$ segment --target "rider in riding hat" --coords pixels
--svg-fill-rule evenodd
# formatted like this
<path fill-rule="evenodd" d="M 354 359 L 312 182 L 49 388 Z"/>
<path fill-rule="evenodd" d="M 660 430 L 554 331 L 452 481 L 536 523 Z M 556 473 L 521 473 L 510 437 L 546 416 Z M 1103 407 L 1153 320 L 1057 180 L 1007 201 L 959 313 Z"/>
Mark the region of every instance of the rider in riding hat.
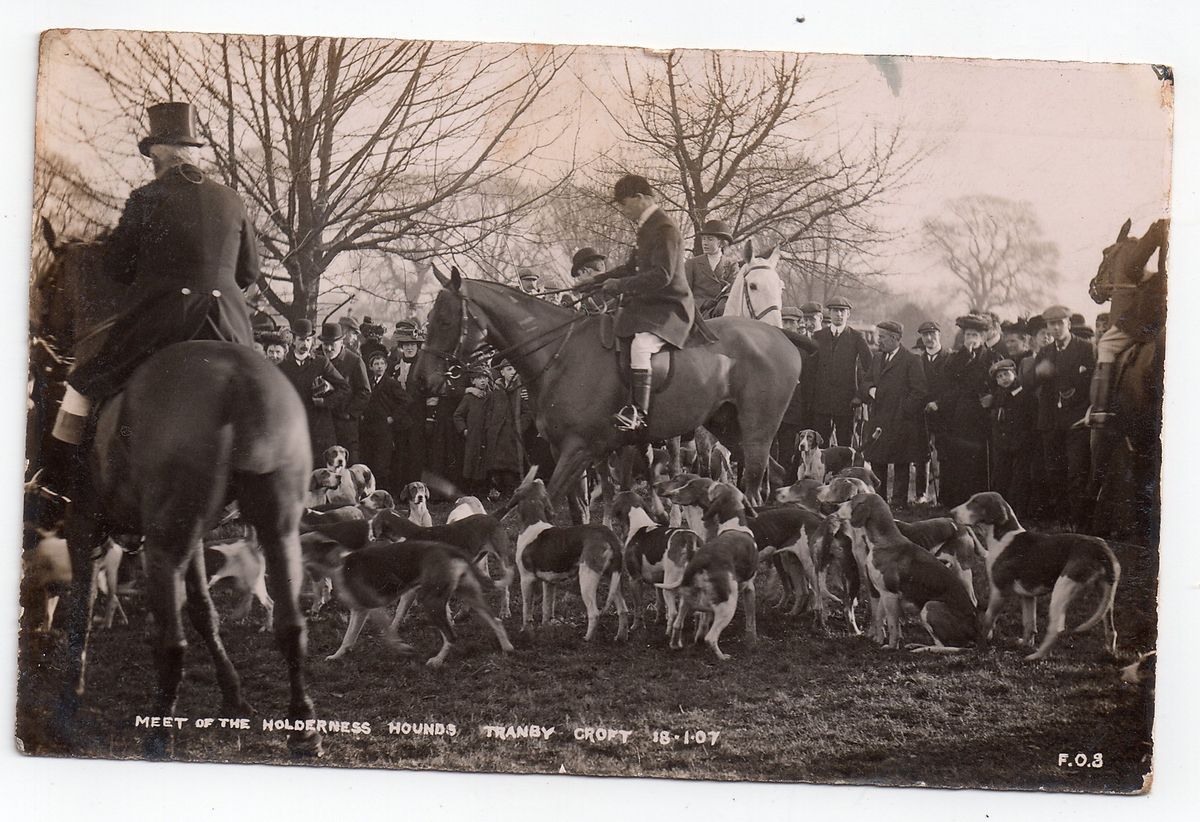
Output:
<path fill-rule="evenodd" d="M 632 402 L 613 416 L 613 423 L 621 431 L 635 431 L 646 427 L 652 386 L 651 356 L 667 345 L 682 349 L 692 328 L 695 317 L 695 306 L 684 270 L 683 243 L 679 229 L 656 203 L 649 182 L 642 176 L 630 174 L 619 179 L 614 188 L 614 199 L 619 210 L 638 226 L 636 251 L 626 264 L 580 282 L 577 289 L 603 283 L 603 293 L 621 295 L 621 304 L 616 317 L 615 332 L 618 337 L 629 338 Z"/>
<path fill-rule="evenodd" d="M 147 108 L 151 133 L 138 142 L 139 151 L 152 160 L 156 179 L 130 193 L 119 222 L 106 243 L 104 267 L 109 277 L 132 286 L 128 292 L 133 304 L 113 322 L 97 354 L 73 369 L 52 435 L 76 447 L 81 443 L 92 403 L 118 392 L 140 363 L 173 343 L 197 339 L 223 340 L 250 345 L 254 342 L 248 307 L 241 291 L 260 278 L 255 230 L 236 191 L 206 177 L 194 163 L 194 149 L 205 145 L 195 136 L 193 107 L 188 102 L 167 102 Z"/>
<path fill-rule="evenodd" d="M 687 260 L 684 266 L 687 280 L 697 306 L 704 317 L 720 316 L 724 308 L 732 282 L 739 269 L 737 261 L 725 257 L 725 251 L 733 240 L 730 226 L 723 220 L 709 220 L 704 223 L 700 236 L 703 253 Z"/>

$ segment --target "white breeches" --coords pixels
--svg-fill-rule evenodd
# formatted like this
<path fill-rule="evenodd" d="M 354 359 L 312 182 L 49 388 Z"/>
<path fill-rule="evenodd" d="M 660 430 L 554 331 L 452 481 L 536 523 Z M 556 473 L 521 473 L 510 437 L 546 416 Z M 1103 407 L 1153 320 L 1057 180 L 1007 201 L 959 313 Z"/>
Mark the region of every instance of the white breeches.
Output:
<path fill-rule="evenodd" d="M 652 332 L 638 332 L 633 336 L 630 349 L 630 368 L 647 371 L 651 370 L 651 359 L 653 354 L 661 350 L 667 344 L 664 340 Z"/>
<path fill-rule="evenodd" d="M 67 384 L 64 396 L 60 406 L 62 410 L 73 415 L 85 417 L 89 414 L 91 407 L 91 401 L 85 396 L 81 394 L 69 384 Z"/>
<path fill-rule="evenodd" d="M 1131 335 L 1115 326 L 1111 326 L 1103 334 L 1097 344 L 1097 363 L 1113 363 L 1119 354 L 1135 342 Z"/>

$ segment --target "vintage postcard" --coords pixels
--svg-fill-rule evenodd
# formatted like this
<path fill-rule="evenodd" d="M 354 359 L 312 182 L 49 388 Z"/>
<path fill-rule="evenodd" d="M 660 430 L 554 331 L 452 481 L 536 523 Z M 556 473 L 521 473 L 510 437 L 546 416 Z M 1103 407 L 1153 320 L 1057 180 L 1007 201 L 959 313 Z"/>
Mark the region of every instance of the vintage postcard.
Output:
<path fill-rule="evenodd" d="M 1174 85 L 1171 66 L 55 29 L 42 34 L 37 97 L 17 741 L 26 755 L 457 771 L 1139 793 L 1152 784 L 1161 447 Z"/>

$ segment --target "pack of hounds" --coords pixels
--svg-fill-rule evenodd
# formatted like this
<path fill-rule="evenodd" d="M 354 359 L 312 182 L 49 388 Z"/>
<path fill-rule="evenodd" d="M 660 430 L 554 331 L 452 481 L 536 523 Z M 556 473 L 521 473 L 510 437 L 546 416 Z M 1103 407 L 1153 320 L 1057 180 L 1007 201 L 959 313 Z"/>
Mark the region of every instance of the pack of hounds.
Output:
<path fill-rule="evenodd" d="M 858 606 L 865 606 L 867 636 L 887 648 L 940 653 L 961 652 L 987 643 L 1005 600 L 1019 598 L 1028 660 L 1045 659 L 1066 627 L 1068 606 L 1090 587 L 1098 590 L 1098 605 L 1075 633 L 1103 624 L 1107 650 L 1117 655 L 1113 607 L 1122 568 L 1105 540 L 1075 533 L 1034 533 L 1024 530 L 1008 504 L 997 492 L 978 493 L 945 516 L 911 523 L 897 520 L 877 489 L 878 480 L 851 447 L 819 449 L 815 437 L 801 435 L 799 479 L 774 491 L 771 504 L 756 510 L 727 478 L 672 471 L 665 449 L 629 449 L 603 466 L 628 485 L 606 501 L 604 522 L 561 526 L 544 484 L 531 469 L 504 509 L 489 514 L 476 497 L 460 497 L 442 524 L 433 524 L 429 490 L 423 482 L 409 483 L 398 500 L 376 486 L 369 467 L 347 464 L 346 449 L 332 447 L 312 475 L 301 537 L 303 561 L 311 591 L 310 615 L 316 615 L 335 598 L 350 614 L 342 644 L 326 659 L 339 660 L 353 649 L 366 622 L 377 624 L 384 642 L 400 653 L 414 652 L 399 636 L 410 607 L 418 600 L 442 639 L 428 666 L 442 666 L 456 641 L 455 619 L 471 613 L 493 633 L 503 653 L 514 650 L 503 621 L 512 617 L 510 589 L 514 578 L 520 583 L 522 631 L 534 629 L 534 601 L 540 596 L 542 625 L 555 620 L 556 588 L 577 585 L 587 618 L 585 640 L 595 639 L 603 614 L 616 609 L 618 642 L 644 627 L 648 609 L 663 624 L 671 649 L 683 648 L 685 632 L 726 661 L 719 640 L 742 607 L 746 646 L 755 642 L 759 575 L 778 579 L 776 607 L 811 616 L 815 627 L 826 631 L 830 607 L 840 606 L 848 632 L 859 636 Z M 264 581 L 265 566 L 252 532 L 232 512 L 204 541 L 211 587 L 230 579 L 241 596 L 232 617 L 247 619 L 256 600 L 267 614 L 261 630 L 269 630 L 272 606 Z M 65 540 L 46 532 L 27 555 L 22 604 L 44 630 L 50 626 L 57 597 L 71 581 Z M 107 598 L 100 617 L 105 628 L 125 615 L 118 596 L 118 569 L 126 547 L 111 541 L 96 560 L 96 587 Z M 926 635 L 922 643 L 905 646 L 901 622 L 906 610 L 915 614 Z M 1037 597 L 1050 595 L 1048 625 L 1037 643 Z M 981 614 L 973 577 L 978 568 L 987 576 L 988 600 Z M 642 470 L 625 473 L 618 463 L 631 455 Z M 516 518 L 515 541 L 504 523 Z"/>

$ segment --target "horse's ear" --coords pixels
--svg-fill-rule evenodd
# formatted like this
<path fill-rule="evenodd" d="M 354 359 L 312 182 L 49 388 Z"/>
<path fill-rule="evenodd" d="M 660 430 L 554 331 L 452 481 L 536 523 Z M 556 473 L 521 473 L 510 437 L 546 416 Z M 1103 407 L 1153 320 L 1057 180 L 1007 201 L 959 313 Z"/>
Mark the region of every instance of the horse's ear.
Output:
<path fill-rule="evenodd" d="M 57 255 L 59 251 L 56 234 L 48 218 L 43 216 L 41 219 L 41 224 L 43 236 L 50 250 L 53 254 Z"/>
<path fill-rule="evenodd" d="M 1131 219 L 1127 219 L 1122 226 L 1117 237 L 1117 242 L 1123 241 L 1128 235 L 1131 229 Z"/>
<path fill-rule="evenodd" d="M 456 266 L 451 266 L 451 276 L 449 286 L 453 291 L 459 291 L 461 287 L 463 279 L 460 272 Z"/>
<path fill-rule="evenodd" d="M 765 257 L 772 265 L 774 267 L 778 262 L 781 256 L 781 246 L 776 244 Z"/>
<path fill-rule="evenodd" d="M 450 281 L 438 268 L 436 264 L 432 264 L 432 270 L 435 277 L 443 287 L 450 287 Z"/>
<path fill-rule="evenodd" d="M 753 238 L 749 238 L 745 243 L 743 249 L 743 259 L 746 264 L 749 264 L 754 258 Z"/>

